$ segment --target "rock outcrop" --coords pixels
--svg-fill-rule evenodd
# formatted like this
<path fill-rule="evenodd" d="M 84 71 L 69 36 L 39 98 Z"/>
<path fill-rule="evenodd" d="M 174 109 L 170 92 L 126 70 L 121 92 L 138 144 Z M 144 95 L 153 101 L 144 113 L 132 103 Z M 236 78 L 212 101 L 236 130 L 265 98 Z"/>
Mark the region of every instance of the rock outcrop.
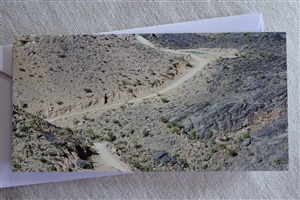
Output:
<path fill-rule="evenodd" d="M 12 158 L 13 164 L 13 171 L 27 171 L 38 172 L 61 171 L 79 171 L 82 169 L 92 169 L 93 165 L 90 160 L 92 155 L 96 154 L 91 145 L 84 136 L 82 136 L 80 131 L 76 130 L 72 130 L 69 128 L 61 128 L 47 122 L 48 121 L 43 120 L 38 117 L 28 113 L 14 105 L 13 108 L 13 130 L 12 134 L 13 144 L 13 153 Z"/>

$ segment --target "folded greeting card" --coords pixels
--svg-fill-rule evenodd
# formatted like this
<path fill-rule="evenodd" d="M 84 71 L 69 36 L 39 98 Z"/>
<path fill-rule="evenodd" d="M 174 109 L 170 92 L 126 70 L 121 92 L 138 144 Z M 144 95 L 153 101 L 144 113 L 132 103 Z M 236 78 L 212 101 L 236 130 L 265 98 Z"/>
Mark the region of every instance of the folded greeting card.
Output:
<path fill-rule="evenodd" d="M 14 41 L 13 68 L 13 148 L 12 156 L 13 171 L 48 172 L 80 172 L 89 171 L 106 172 L 121 171 L 125 172 L 140 171 L 197 171 L 252 170 L 288 170 L 287 92 L 286 33 L 184 33 L 178 34 L 166 33 L 152 34 L 63 35 L 57 36 L 15 36 Z"/>
<path fill-rule="evenodd" d="M 12 131 L 12 120 L 11 116 L 12 110 L 12 90 L 11 92 L 12 84 L 12 45 L 8 45 L 4 46 L 0 46 L 0 63 L 1 101 L 0 108 L 1 112 L 0 125 L 1 129 L 0 136 L 0 145 L 1 149 L 0 154 L 0 176 L 1 174 L 0 188 L 7 187 L 51 182 L 58 181 L 79 179 L 86 178 L 107 176 L 120 174 L 133 173 L 131 172 L 99 172 L 91 171 L 83 173 L 81 172 L 42 172 L 44 173 L 36 172 L 12 172 L 12 140 L 11 135 Z M 100 34 L 126 34 L 159 33 L 178 33 L 182 32 L 191 33 L 220 32 L 262 32 L 263 28 L 262 14 L 256 13 L 243 15 L 232 16 L 210 19 L 206 19 L 194 21 L 170 24 L 166 24 L 155 26 L 137 28 L 125 30 L 121 30 L 103 33 L 97 33 Z"/>

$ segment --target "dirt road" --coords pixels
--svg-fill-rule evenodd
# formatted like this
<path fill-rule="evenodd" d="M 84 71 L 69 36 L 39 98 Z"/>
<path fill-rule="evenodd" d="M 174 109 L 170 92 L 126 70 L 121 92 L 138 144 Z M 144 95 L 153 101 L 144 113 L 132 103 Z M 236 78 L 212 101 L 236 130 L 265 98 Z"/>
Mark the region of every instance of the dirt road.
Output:
<path fill-rule="evenodd" d="M 156 48 L 160 50 L 176 54 L 187 55 L 191 56 L 191 63 L 192 67 L 184 74 L 180 76 L 173 82 L 169 85 L 163 88 L 159 91 L 145 96 L 130 100 L 119 103 L 117 103 L 96 108 L 88 109 L 73 113 L 64 115 L 47 120 L 50 122 L 54 122 L 54 121 L 66 118 L 71 118 L 74 116 L 84 114 L 91 112 L 95 112 L 106 109 L 109 109 L 123 105 L 126 103 L 133 103 L 142 101 L 146 99 L 152 98 L 162 94 L 167 93 L 183 84 L 184 82 L 189 80 L 201 70 L 209 63 L 221 56 L 229 56 L 234 55 L 235 51 L 218 51 L 208 52 L 208 55 L 205 56 L 201 55 L 201 57 L 197 54 L 191 54 L 187 52 L 178 50 L 173 50 L 155 47 L 155 45 L 146 39 L 141 36 L 136 36 L 137 40 L 142 43 L 151 47 L 152 48 Z M 117 169 L 121 171 L 126 172 L 130 171 L 129 167 L 124 163 L 120 161 L 118 157 L 111 152 L 107 147 L 107 142 L 102 143 L 94 143 L 94 149 L 99 153 L 100 157 L 101 164 L 105 167 L 111 167 Z"/>
<path fill-rule="evenodd" d="M 213 52 L 213 55 L 208 58 L 202 58 L 197 54 L 194 55 L 180 50 L 172 50 L 168 49 L 158 48 L 159 49 L 163 51 L 174 53 L 174 54 L 189 55 L 191 56 L 193 60 L 192 65 L 193 63 L 193 67 L 186 73 L 180 76 L 177 80 L 161 90 L 156 92 L 149 95 L 126 101 L 110 105 L 102 106 L 97 108 L 87 109 L 77 112 L 60 116 L 50 119 L 46 119 L 47 121 L 52 122 L 53 122 L 60 119 L 71 117 L 73 116 L 91 112 L 94 111 L 98 111 L 106 109 L 108 109 L 120 106 L 126 103 L 134 103 L 142 101 L 145 99 L 152 98 L 158 96 L 159 94 L 163 94 L 168 92 L 176 88 L 182 84 L 186 81 L 190 79 L 198 72 L 203 69 L 203 67 L 215 59 L 222 55 L 233 55 L 234 51 L 232 52 Z M 153 48 L 156 48 L 152 43 L 141 36 L 137 36 L 137 40 L 144 44 L 149 46 Z"/>
<path fill-rule="evenodd" d="M 107 142 L 103 142 L 105 143 L 94 143 L 94 144 L 93 148 L 97 151 L 100 156 L 101 163 L 102 163 L 104 167 L 112 167 L 117 169 L 123 172 L 129 172 L 131 171 L 127 165 L 126 167 L 126 164 L 120 161 L 107 147 Z"/>

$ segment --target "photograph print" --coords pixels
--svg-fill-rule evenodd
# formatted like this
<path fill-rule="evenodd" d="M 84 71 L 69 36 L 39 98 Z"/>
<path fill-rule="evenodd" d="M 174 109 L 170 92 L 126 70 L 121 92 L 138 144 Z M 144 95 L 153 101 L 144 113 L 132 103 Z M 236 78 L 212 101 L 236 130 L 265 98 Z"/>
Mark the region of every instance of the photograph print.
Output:
<path fill-rule="evenodd" d="M 14 172 L 107 172 L 192 171 L 196 172 L 207 171 L 279 171 L 288 170 L 287 72 L 286 34 L 279 32 L 265 33 L 216 33 L 93 35 L 20 35 L 14 37 L 13 56 L 13 96 L 12 165 Z"/>

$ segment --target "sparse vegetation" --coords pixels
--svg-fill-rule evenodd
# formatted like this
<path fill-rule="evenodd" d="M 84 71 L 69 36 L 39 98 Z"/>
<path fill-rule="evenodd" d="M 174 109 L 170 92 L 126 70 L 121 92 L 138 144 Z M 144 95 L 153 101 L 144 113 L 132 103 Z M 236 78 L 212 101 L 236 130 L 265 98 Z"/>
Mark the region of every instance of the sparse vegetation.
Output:
<path fill-rule="evenodd" d="M 88 88 L 84 88 L 84 91 L 87 93 L 92 93 L 92 90 Z"/>
<path fill-rule="evenodd" d="M 112 142 L 116 140 L 116 136 L 111 132 L 110 131 L 107 135 L 107 141 Z"/>
<path fill-rule="evenodd" d="M 169 103 L 170 101 L 166 98 L 161 98 L 161 101 L 164 103 Z"/>
<path fill-rule="evenodd" d="M 168 121 L 169 121 L 166 117 L 162 116 L 160 117 L 160 121 L 164 123 L 168 123 Z"/>
<path fill-rule="evenodd" d="M 79 120 L 75 118 L 73 121 L 73 123 L 74 125 L 78 125 L 80 121 Z"/>
<path fill-rule="evenodd" d="M 20 102 L 21 108 L 23 108 L 24 109 L 28 107 L 28 104 L 22 101 Z"/>
<path fill-rule="evenodd" d="M 263 80 L 264 78 L 265 80 L 265 75 L 262 73 L 260 73 L 259 72 L 258 77 Z"/>
<path fill-rule="evenodd" d="M 148 129 L 144 129 L 143 132 L 143 136 L 146 137 L 150 135 L 150 131 Z"/>
<path fill-rule="evenodd" d="M 228 149 L 229 155 L 233 157 L 237 156 L 238 155 L 236 151 L 231 149 Z"/>
<path fill-rule="evenodd" d="M 177 133 L 178 134 L 180 130 L 179 129 L 178 127 L 172 127 L 171 129 L 172 133 L 176 133 L 175 134 Z"/>
<path fill-rule="evenodd" d="M 43 157 L 42 157 L 38 159 L 41 161 L 39 162 L 46 163 L 49 161 Z"/>
<path fill-rule="evenodd" d="M 82 119 L 87 121 L 92 122 L 95 120 L 86 116 L 82 116 L 84 117 Z"/>
<path fill-rule="evenodd" d="M 66 126 L 65 131 L 68 133 L 73 133 L 73 130 L 71 128 L 67 127 Z"/>
<path fill-rule="evenodd" d="M 142 147 L 142 145 L 137 142 L 139 141 L 135 140 L 133 141 L 132 142 L 134 146 L 134 147 L 138 149 Z"/>
<path fill-rule="evenodd" d="M 189 139 L 194 140 L 194 139 L 198 139 L 198 137 L 196 133 L 197 132 L 193 130 L 189 135 L 188 134 Z"/>
<path fill-rule="evenodd" d="M 24 124 L 20 126 L 19 129 L 21 132 L 25 132 L 29 130 L 29 127 L 26 125 Z"/>
<path fill-rule="evenodd" d="M 134 159 L 132 162 L 132 165 L 136 168 L 140 169 L 141 167 L 140 161 L 138 159 Z"/>
<path fill-rule="evenodd" d="M 63 103 L 63 102 L 59 100 L 55 102 L 59 105 L 62 105 Z"/>
<path fill-rule="evenodd" d="M 201 169 L 204 169 L 202 170 L 207 169 L 208 165 L 206 164 L 202 165 L 201 164 Z"/>
<path fill-rule="evenodd" d="M 211 153 L 216 153 L 218 151 L 216 147 L 212 147 L 210 150 Z"/>
<path fill-rule="evenodd" d="M 250 133 L 247 133 L 243 135 L 243 139 L 250 138 Z"/>
<path fill-rule="evenodd" d="M 92 139 L 95 139 L 95 135 L 93 130 L 91 129 L 87 129 L 86 132 L 87 136 Z"/>
<path fill-rule="evenodd" d="M 113 119 L 113 123 L 116 124 L 121 127 L 122 125 L 122 124 L 119 120 L 115 119 Z"/>
<path fill-rule="evenodd" d="M 181 166 L 185 168 L 188 168 L 189 166 L 189 164 L 185 158 L 178 157 L 177 159 L 178 163 L 180 163 Z"/>
<path fill-rule="evenodd" d="M 276 165 L 279 165 L 283 163 L 283 159 L 280 157 L 276 159 L 275 162 Z"/>

